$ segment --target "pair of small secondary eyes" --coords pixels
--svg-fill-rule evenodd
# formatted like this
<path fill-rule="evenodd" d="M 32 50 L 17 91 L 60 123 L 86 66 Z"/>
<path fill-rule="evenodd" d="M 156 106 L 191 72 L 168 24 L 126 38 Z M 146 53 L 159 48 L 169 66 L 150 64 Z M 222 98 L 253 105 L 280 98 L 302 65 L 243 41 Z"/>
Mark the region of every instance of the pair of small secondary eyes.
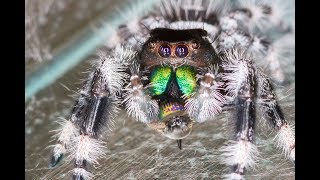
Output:
<path fill-rule="evenodd" d="M 181 45 L 177 45 L 174 51 L 175 51 L 175 55 L 180 58 L 183 58 L 187 56 L 189 52 L 188 47 L 186 45 L 180 44 Z M 165 44 L 159 46 L 158 52 L 161 57 L 166 58 L 170 56 L 171 56 L 171 47 L 169 45 Z"/>

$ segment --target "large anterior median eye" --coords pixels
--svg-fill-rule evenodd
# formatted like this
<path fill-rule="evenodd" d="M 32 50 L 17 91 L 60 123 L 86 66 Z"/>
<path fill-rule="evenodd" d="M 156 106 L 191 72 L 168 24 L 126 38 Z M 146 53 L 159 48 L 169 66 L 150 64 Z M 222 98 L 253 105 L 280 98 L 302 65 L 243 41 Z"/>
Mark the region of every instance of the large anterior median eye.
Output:
<path fill-rule="evenodd" d="M 176 56 L 182 58 L 187 56 L 188 54 L 188 49 L 186 45 L 178 45 L 175 50 L 175 52 Z"/>
<path fill-rule="evenodd" d="M 172 70 L 169 66 L 158 66 L 160 67 L 155 67 L 153 71 L 152 70 L 150 78 L 151 86 L 151 94 L 154 95 L 160 95 L 166 91 L 167 86 L 170 79 L 171 78 Z"/>
<path fill-rule="evenodd" d="M 187 96 L 191 95 L 192 92 L 194 92 L 197 84 L 196 83 L 196 73 L 193 67 L 187 66 L 181 66 L 177 68 L 176 72 L 176 76 L 177 82 L 181 91 Z"/>
<path fill-rule="evenodd" d="M 163 44 L 165 45 L 161 45 L 158 50 L 159 55 L 162 57 L 166 58 L 170 56 L 171 54 L 171 49 L 169 45 Z"/>

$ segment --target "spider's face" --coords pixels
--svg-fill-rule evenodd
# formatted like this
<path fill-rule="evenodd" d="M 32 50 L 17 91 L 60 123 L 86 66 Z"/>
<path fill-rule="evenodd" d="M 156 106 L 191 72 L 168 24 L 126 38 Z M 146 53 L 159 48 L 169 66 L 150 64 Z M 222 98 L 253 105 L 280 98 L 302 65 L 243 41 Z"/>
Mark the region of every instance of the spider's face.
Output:
<path fill-rule="evenodd" d="M 207 66 L 215 54 L 210 42 L 206 39 L 207 33 L 205 30 L 201 29 L 177 30 L 167 29 L 162 28 L 158 28 L 151 31 L 150 34 L 151 36 L 144 45 L 142 51 L 140 60 L 141 60 L 140 64 L 149 69 L 157 66 L 166 64 L 174 68 L 176 68 L 182 65 L 187 65 L 195 67 L 203 67 Z"/>
<path fill-rule="evenodd" d="M 159 120 L 155 126 L 151 125 L 166 136 L 172 139 L 182 139 L 191 133 L 193 121 L 185 110 L 185 105 L 186 99 L 190 98 L 197 88 L 198 84 L 196 75 L 198 74 L 201 68 L 209 66 L 214 58 L 215 53 L 210 43 L 206 38 L 207 32 L 201 29 L 180 30 L 164 29 L 155 29 L 151 31 L 151 36 L 148 41 L 144 44 L 143 49 L 140 55 L 140 63 L 144 69 L 149 72 L 149 93 L 151 94 L 152 98 L 158 100 L 160 109 L 159 116 Z"/>

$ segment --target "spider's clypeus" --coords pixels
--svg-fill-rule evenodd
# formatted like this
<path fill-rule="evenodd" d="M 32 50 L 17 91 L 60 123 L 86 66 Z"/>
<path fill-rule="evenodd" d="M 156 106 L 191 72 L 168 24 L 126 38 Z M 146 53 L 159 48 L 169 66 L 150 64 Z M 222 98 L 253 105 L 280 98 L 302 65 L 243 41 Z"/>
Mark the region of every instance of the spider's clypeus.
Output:
<path fill-rule="evenodd" d="M 51 161 L 51 166 L 55 166 L 62 158 L 65 153 L 70 152 L 75 164 L 73 179 L 90 179 L 93 174 L 88 168 L 90 164 L 95 164 L 103 155 L 101 136 L 116 118 L 119 107 L 123 107 L 132 118 L 145 124 L 168 138 L 176 140 L 180 149 L 182 148 L 182 139 L 187 137 L 191 132 L 194 123 L 204 123 L 211 120 L 223 112 L 232 113 L 231 119 L 234 125 L 234 138 L 221 148 L 221 162 L 231 167 L 230 173 L 223 176 L 228 179 L 242 179 L 245 174 L 245 170 L 253 166 L 257 158 L 258 150 L 254 143 L 255 126 L 258 122 L 256 116 L 258 109 L 278 132 L 277 136 L 279 145 L 284 151 L 286 156 L 294 162 L 295 158 L 295 135 L 285 118 L 281 108 L 278 103 L 271 81 L 285 82 L 286 73 L 279 67 L 281 58 L 270 58 L 271 54 L 275 54 L 282 39 L 275 39 L 259 36 L 259 33 L 268 31 L 260 27 L 266 27 L 283 35 L 293 30 L 280 19 L 273 17 L 275 5 L 270 2 L 254 1 L 244 1 L 232 6 L 226 1 L 186 1 L 184 5 L 179 1 L 163 1 L 158 10 L 133 22 L 120 26 L 115 35 L 114 41 L 107 44 L 107 48 L 97 52 L 98 60 L 93 66 L 93 71 L 85 81 L 68 119 L 63 125 L 57 137 L 58 143 L 54 146 Z M 259 68 L 260 63 L 272 59 L 272 65 L 268 66 L 269 77 Z"/>

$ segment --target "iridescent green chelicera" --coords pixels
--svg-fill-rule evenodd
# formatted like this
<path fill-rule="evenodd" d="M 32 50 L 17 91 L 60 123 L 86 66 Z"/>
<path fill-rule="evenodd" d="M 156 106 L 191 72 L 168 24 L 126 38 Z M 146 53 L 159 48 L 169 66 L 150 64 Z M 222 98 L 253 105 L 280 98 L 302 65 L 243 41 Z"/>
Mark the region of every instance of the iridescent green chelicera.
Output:
<path fill-rule="evenodd" d="M 183 93 L 184 95 L 188 96 L 192 95 L 190 94 L 195 91 L 196 85 L 196 74 L 194 68 L 193 68 L 189 66 L 182 66 L 178 68 L 177 67 L 176 74 L 176 79 L 180 89 Z"/>
<path fill-rule="evenodd" d="M 151 94 L 154 95 L 160 95 L 165 92 L 166 89 L 169 81 L 171 77 L 172 73 L 172 69 L 168 66 L 158 66 L 160 67 L 155 67 L 151 74 L 150 79 L 152 85 L 151 90 Z"/>

